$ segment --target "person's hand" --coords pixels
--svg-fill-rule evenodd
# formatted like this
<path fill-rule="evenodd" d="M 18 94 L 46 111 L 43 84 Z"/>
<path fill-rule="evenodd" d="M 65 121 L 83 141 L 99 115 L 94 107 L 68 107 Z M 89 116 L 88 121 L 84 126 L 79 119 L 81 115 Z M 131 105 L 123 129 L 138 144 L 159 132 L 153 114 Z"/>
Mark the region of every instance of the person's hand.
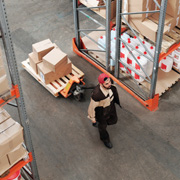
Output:
<path fill-rule="evenodd" d="M 93 120 L 92 123 L 96 123 L 96 120 Z"/>

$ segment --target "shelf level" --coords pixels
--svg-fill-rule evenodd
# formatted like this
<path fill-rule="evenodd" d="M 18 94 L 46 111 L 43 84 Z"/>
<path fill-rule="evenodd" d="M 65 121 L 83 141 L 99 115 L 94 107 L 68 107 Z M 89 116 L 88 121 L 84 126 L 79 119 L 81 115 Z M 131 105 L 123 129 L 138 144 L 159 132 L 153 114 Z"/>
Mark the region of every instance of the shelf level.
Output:
<path fill-rule="evenodd" d="M 33 159 L 32 154 L 30 151 L 29 155 L 29 159 L 26 160 L 22 160 L 17 163 L 12 167 L 9 169 L 9 171 L 8 175 L 4 176 L 5 177 L 0 177 L 0 180 L 6 180 L 19 170 L 24 166 L 30 162 L 32 162 Z"/>

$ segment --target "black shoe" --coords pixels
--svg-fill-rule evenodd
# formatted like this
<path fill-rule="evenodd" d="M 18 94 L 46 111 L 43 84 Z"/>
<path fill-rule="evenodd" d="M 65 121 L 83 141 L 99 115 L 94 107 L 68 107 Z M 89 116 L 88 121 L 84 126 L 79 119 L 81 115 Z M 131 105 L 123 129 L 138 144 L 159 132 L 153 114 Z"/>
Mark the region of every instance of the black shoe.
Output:
<path fill-rule="evenodd" d="M 107 148 L 111 149 L 113 146 L 111 142 L 109 140 L 108 142 L 104 142 L 104 144 Z"/>
<path fill-rule="evenodd" d="M 92 123 L 92 127 L 93 126 L 97 128 L 98 126 L 98 122 L 94 123 Z"/>

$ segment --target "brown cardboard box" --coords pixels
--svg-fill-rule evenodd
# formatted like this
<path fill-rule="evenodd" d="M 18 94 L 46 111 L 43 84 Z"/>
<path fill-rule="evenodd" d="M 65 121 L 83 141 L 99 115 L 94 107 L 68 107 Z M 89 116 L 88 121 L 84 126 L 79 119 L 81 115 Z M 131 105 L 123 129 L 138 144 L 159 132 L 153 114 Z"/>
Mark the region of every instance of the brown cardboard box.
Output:
<path fill-rule="evenodd" d="M 4 109 L 1 109 L 0 107 L 0 125 L 2 123 L 11 117 L 8 112 Z M 1 112 L 1 110 L 2 110 L 2 111 Z"/>
<path fill-rule="evenodd" d="M 9 90 L 9 86 L 6 74 L 6 72 L 3 65 L 3 61 L 1 57 L 1 51 L 0 54 L 0 96 L 7 92 Z"/>
<path fill-rule="evenodd" d="M 170 15 L 174 18 L 176 18 L 178 15 L 178 11 L 179 7 L 180 3 L 179 5 L 179 0 L 168 0 L 167 5 L 166 14 Z M 162 0 L 157 0 L 158 3 L 161 4 Z"/>
<path fill-rule="evenodd" d="M 43 56 L 44 56 L 54 48 L 54 46 L 52 42 L 51 43 L 50 39 L 46 39 L 46 40 L 41 41 L 32 45 L 33 51 L 36 58 L 40 61 L 42 60 Z"/>
<path fill-rule="evenodd" d="M 48 54 L 43 57 L 43 61 L 44 65 L 50 69 L 51 71 L 56 72 L 56 70 L 59 68 L 57 67 L 64 66 L 66 63 L 67 65 L 67 54 L 66 54 L 63 52 L 58 48 L 55 48 L 48 53 Z"/>
<path fill-rule="evenodd" d="M 10 165 L 13 165 L 28 155 L 28 153 L 26 149 L 21 145 L 17 147 L 7 154 L 9 161 Z"/>
<path fill-rule="evenodd" d="M 38 73 L 44 83 L 48 84 L 53 81 L 58 79 L 72 72 L 72 66 L 71 62 L 68 61 L 68 63 L 66 65 L 58 67 L 56 71 L 56 72 L 51 71 L 48 67 L 45 66 L 43 62 L 39 63 L 38 66 Z"/>
<path fill-rule="evenodd" d="M 149 39 L 154 42 L 156 42 L 156 41 L 158 26 L 157 24 L 147 18 L 148 19 L 146 19 L 142 22 L 138 20 L 133 19 L 132 21 L 130 18 L 129 23 L 135 30 L 136 30 Z M 164 33 L 166 33 L 169 29 L 169 27 L 165 25 L 164 28 Z"/>
<path fill-rule="evenodd" d="M 111 19 L 113 19 L 116 15 L 116 0 L 112 1 L 111 2 Z M 102 8 L 100 8 L 99 11 L 102 15 L 104 17 L 106 17 L 106 9 Z"/>
<path fill-rule="evenodd" d="M 154 1 L 152 0 L 144 1 L 146 0 L 135 0 L 137 1 L 131 0 L 123 0 L 124 5 L 125 4 L 128 3 L 128 12 L 138 12 L 147 11 L 154 10 Z M 133 19 L 137 20 L 142 21 L 147 17 L 151 15 L 153 15 L 148 13 L 146 14 L 137 14 L 129 15 L 129 19 L 133 20 Z"/>
<path fill-rule="evenodd" d="M 159 13 L 154 13 L 153 15 L 148 17 L 148 19 L 149 19 L 156 23 L 157 25 L 159 22 Z M 167 14 L 166 13 L 165 24 L 166 25 L 168 25 L 170 22 L 171 24 L 174 19 L 173 17 Z"/>
<path fill-rule="evenodd" d="M 28 55 L 29 57 L 30 65 L 35 72 L 38 73 L 37 66 L 37 64 L 41 62 L 41 61 L 38 60 L 33 52 Z"/>
<path fill-rule="evenodd" d="M 5 156 L 1 157 L 0 158 L 0 176 L 11 167 L 10 166 L 8 159 L 6 154 Z"/>
<path fill-rule="evenodd" d="M 28 153 L 26 149 L 21 145 L 20 145 L 4 156 L 2 157 L 0 157 L 0 175 L 1 175 L 15 164 L 25 157 L 26 157 Z"/>
<path fill-rule="evenodd" d="M 11 151 L 19 145 L 23 143 L 23 129 L 21 125 L 13 120 L 12 118 L 7 119 L 7 120 L 0 124 L 0 157 L 1 157 L 5 155 Z"/>
<path fill-rule="evenodd" d="M 4 75 L 0 77 L 0 96 L 4 94 L 9 91 L 9 86 L 8 82 L 7 77 L 8 76 Z"/>

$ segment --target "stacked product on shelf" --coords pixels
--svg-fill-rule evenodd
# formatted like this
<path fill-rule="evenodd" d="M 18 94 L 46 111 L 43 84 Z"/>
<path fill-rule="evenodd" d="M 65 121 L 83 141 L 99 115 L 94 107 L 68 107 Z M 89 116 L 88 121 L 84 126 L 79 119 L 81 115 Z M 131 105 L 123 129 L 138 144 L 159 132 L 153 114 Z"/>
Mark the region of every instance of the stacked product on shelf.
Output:
<path fill-rule="evenodd" d="M 179 46 L 176 50 L 171 53 L 171 57 L 173 58 L 173 66 L 176 70 L 180 71 L 180 48 Z"/>
<path fill-rule="evenodd" d="M 121 51 L 120 56 L 121 60 L 120 67 L 121 70 L 127 73 L 129 73 L 139 82 L 143 82 L 146 77 L 146 74 L 143 72 L 145 71 L 149 77 L 152 74 L 153 62 L 152 62 L 148 59 L 145 57 L 146 56 L 150 57 L 146 51 L 140 43 L 137 37 L 130 37 L 127 33 L 123 33 L 120 38 L 124 41 L 121 44 Z M 116 53 L 115 46 L 115 40 L 116 30 L 115 28 L 111 30 L 111 65 L 115 64 L 114 63 L 113 61 L 115 60 L 115 51 Z M 104 36 L 100 36 L 100 38 L 98 39 L 98 43 L 102 46 L 97 46 L 101 49 L 105 49 L 106 47 L 106 39 L 105 34 Z M 147 48 L 153 57 L 154 55 L 154 46 L 145 41 L 142 41 L 143 44 L 146 44 Z M 145 55 L 143 56 L 133 49 L 138 49 L 139 51 Z M 139 63 L 136 62 L 131 54 L 132 53 L 136 59 Z M 129 49 L 131 52 L 130 54 L 128 50 Z M 126 47 L 128 47 L 128 49 L 127 49 Z M 143 67 L 144 71 L 142 69 Z"/>
<path fill-rule="evenodd" d="M 134 78 L 136 80 L 139 82 L 143 82 L 146 77 L 152 75 L 153 65 L 153 59 L 155 51 L 155 46 L 144 40 L 142 40 L 142 42 L 146 47 L 146 49 L 143 47 L 136 36 L 132 37 L 130 37 L 127 33 L 123 33 L 120 38 L 128 44 L 128 45 L 123 44 L 125 43 L 121 43 L 121 48 L 120 59 L 121 57 L 120 69 L 125 72 L 131 74 Z M 163 72 L 169 72 L 173 69 L 171 68 L 174 67 L 179 70 L 180 70 L 180 48 L 177 48 L 176 50 L 162 60 L 160 61 L 159 66 Z M 111 65 L 114 65 L 115 53 L 115 42 L 116 30 L 114 27 L 111 31 L 111 57 L 112 57 L 111 61 Z M 99 48 L 104 50 L 106 47 L 106 36 L 104 36 L 106 35 L 100 36 L 98 40 Z M 128 47 L 131 52 L 132 53 L 129 53 L 128 48 L 127 50 L 126 46 Z M 136 50 L 140 51 L 142 54 L 138 53 Z M 134 56 L 138 62 L 137 63 L 133 57 Z"/>
<path fill-rule="evenodd" d="M 0 108 L 0 176 L 9 169 L 15 164 L 21 160 L 21 159 L 26 158 L 28 154 L 27 150 L 23 147 L 23 140 L 24 142 L 23 135 L 23 127 L 17 122 L 13 120 L 6 110 Z"/>
<path fill-rule="evenodd" d="M 158 27 L 159 13 L 149 13 L 145 14 L 137 14 L 129 15 L 128 18 L 128 22 L 133 28 L 139 32 L 144 36 L 151 40 L 151 41 L 156 42 L 157 33 Z M 180 20 L 180 15 L 179 11 L 180 5 L 180 1 L 178 0 L 168 0 L 164 27 L 164 34 L 167 33 L 174 28 L 174 27 L 179 25 L 180 23 L 179 18 Z M 127 9 L 123 10 L 125 12 L 138 12 L 155 10 L 159 9 L 153 0 L 135 0 L 137 1 L 132 0 L 128 0 L 127 2 L 128 4 Z M 161 5 L 162 0 L 157 0 L 160 5 Z"/>
<path fill-rule="evenodd" d="M 162 71 L 166 72 L 170 72 L 172 70 L 173 64 L 173 58 L 170 56 L 168 56 L 164 58 L 159 62 L 159 67 L 160 67 Z"/>
<path fill-rule="evenodd" d="M 4 68 L 2 57 L 1 50 L 0 53 L 0 96 L 1 96 L 8 92 L 9 90 L 9 86 L 7 77 L 6 72 Z"/>
<path fill-rule="evenodd" d="M 32 45 L 33 52 L 29 54 L 29 58 L 30 64 L 35 73 L 39 75 L 42 81 L 46 84 L 48 84 L 55 80 L 56 80 L 72 72 L 72 64 L 65 53 L 61 51 L 59 47 L 48 39 L 45 40 Z"/>

